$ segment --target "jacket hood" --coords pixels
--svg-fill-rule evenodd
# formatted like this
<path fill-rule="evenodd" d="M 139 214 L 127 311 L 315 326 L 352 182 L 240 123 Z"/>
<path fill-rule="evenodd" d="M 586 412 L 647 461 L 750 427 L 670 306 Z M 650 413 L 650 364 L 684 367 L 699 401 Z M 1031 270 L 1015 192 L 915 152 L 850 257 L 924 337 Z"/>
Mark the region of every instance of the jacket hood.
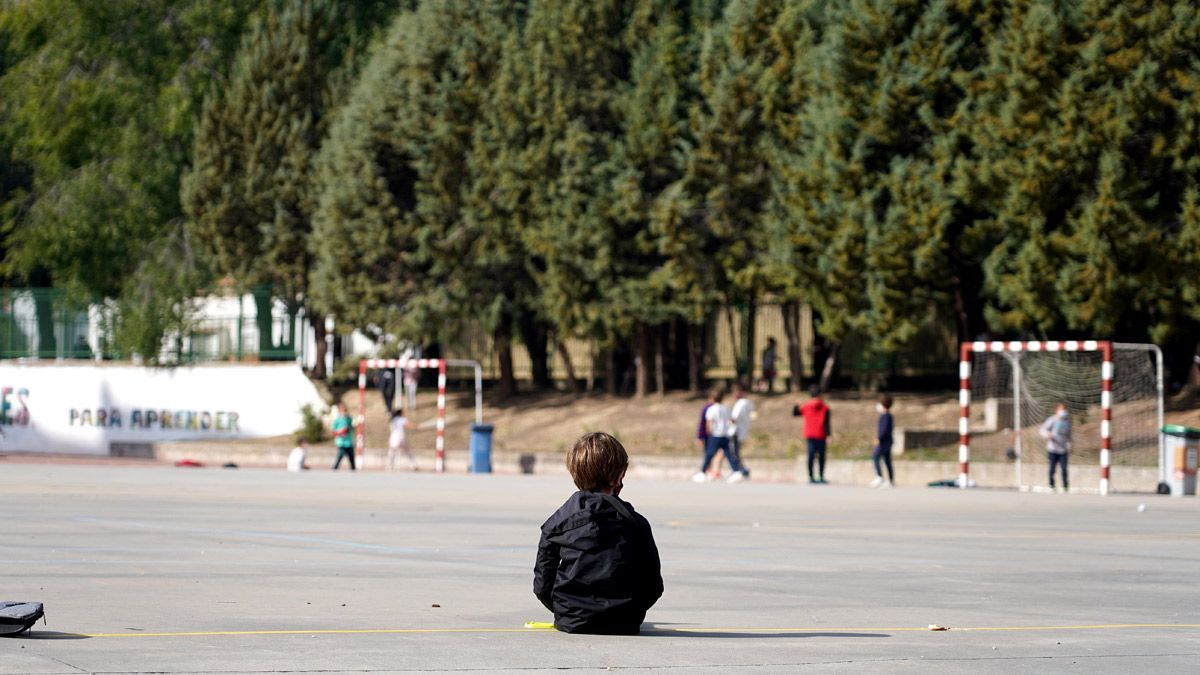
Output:
<path fill-rule="evenodd" d="M 581 490 L 575 493 L 553 514 L 546 520 L 541 529 L 547 537 L 561 545 L 569 545 L 569 541 L 572 537 L 563 537 L 581 528 L 590 525 L 602 526 L 614 523 L 623 517 L 611 500 L 619 497 Z"/>

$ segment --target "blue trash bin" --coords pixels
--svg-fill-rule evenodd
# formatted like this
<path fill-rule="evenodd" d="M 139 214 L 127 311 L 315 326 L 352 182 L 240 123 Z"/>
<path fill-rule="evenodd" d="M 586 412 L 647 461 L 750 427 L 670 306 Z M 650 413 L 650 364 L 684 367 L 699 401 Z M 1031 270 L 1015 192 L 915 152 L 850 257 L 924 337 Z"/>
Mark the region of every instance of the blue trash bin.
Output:
<path fill-rule="evenodd" d="M 491 456 L 491 450 L 493 426 L 485 424 L 476 424 L 471 426 L 470 449 L 471 462 L 469 470 L 473 473 L 492 473 Z"/>

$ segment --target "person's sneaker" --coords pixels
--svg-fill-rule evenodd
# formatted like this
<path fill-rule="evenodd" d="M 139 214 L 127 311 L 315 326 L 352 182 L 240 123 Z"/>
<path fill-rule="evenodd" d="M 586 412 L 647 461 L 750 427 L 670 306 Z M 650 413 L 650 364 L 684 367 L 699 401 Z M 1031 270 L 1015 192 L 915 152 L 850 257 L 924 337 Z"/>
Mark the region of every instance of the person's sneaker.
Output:
<path fill-rule="evenodd" d="M 885 484 L 884 478 L 877 476 L 870 485 L 871 488 L 879 488 Z"/>
<path fill-rule="evenodd" d="M 891 481 L 887 481 L 881 486 L 885 489 L 891 489 L 895 487 L 895 483 Z"/>
<path fill-rule="evenodd" d="M 810 477 L 809 481 L 811 485 L 812 484 L 819 484 L 819 482 L 816 478 Z"/>
<path fill-rule="evenodd" d="M 744 481 L 745 477 L 744 473 L 739 471 L 735 471 L 726 478 L 726 482 L 734 483 Z"/>
<path fill-rule="evenodd" d="M 707 474 L 703 472 L 698 472 L 692 476 L 692 481 L 699 483 L 708 482 L 709 478 Z"/>
<path fill-rule="evenodd" d="M 817 482 L 820 484 L 828 484 L 828 482 L 824 477 L 820 477 Z"/>

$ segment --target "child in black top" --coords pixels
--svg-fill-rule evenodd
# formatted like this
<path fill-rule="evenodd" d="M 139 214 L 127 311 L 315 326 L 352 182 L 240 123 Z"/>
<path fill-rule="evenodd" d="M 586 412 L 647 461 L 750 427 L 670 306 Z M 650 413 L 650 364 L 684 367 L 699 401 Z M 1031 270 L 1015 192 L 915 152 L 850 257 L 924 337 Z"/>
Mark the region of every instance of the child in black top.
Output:
<path fill-rule="evenodd" d="M 894 472 L 891 454 L 893 439 L 894 422 L 890 409 L 893 403 L 892 396 L 885 394 L 880 396 L 876 409 L 879 414 L 873 458 L 876 477 L 871 486 L 876 487 L 884 486 L 889 487 L 894 487 Z M 880 466 L 881 458 L 885 464 L 888 474 L 888 480 L 884 480 Z"/>
<path fill-rule="evenodd" d="M 534 591 L 539 600 L 554 613 L 556 629 L 569 633 L 638 634 L 647 610 L 661 597 L 663 590 L 659 557 L 649 522 L 619 497 L 628 463 L 627 453 L 619 441 L 605 433 L 591 433 L 580 439 L 568 454 L 567 464 L 578 490 L 542 526 L 534 573 Z"/>

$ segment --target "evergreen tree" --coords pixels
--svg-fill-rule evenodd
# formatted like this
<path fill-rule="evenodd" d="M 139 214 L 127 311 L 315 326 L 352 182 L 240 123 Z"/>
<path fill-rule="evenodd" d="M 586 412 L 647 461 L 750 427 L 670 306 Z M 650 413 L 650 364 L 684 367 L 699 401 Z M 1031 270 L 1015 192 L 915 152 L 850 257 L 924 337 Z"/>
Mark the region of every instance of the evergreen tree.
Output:
<path fill-rule="evenodd" d="M 368 3 L 364 13 L 354 14 L 330 0 L 304 0 L 273 5 L 248 31 L 228 82 L 215 84 L 204 106 L 195 138 L 192 169 L 183 182 L 183 204 L 192 221 L 192 235 L 212 255 L 214 271 L 232 275 L 243 289 L 255 288 L 260 353 L 266 354 L 277 348 L 272 342 L 272 300 L 281 295 L 293 320 L 306 295 L 310 265 L 309 236 L 315 204 L 312 187 L 312 161 L 325 135 L 330 110 L 335 106 L 339 70 L 351 68 L 347 56 L 382 13 Z M 309 313 L 317 338 L 317 374 L 323 376 L 324 316 Z"/>
<path fill-rule="evenodd" d="M 868 337 L 871 351 L 890 352 L 911 341 L 936 305 L 944 304 L 952 286 L 950 267 L 952 241 L 964 218 L 951 187 L 957 158 L 956 129 L 966 88 L 979 59 L 974 41 L 986 30 L 989 12 L 970 3 L 865 1 L 811 8 L 805 17 L 784 17 L 805 48 L 797 60 L 776 119 L 779 149 L 772 154 L 775 177 L 773 212 L 774 241 L 785 242 L 782 260 L 795 262 L 796 279 L 781 275 L 786 294 L 804 288 L 819 319 L 818 330 L 834 343 L 829 355 L 836 358 L 838 344 L 853 331 Z M 833 360 L 826 360 L 822 382 L 828 382 Z"/>
<path fill-rule="evenodd" d="M 395 333 L 411 339 L 436 342 L 458 338 L 476 317 L 494 334 L 501 354 L 505 390 L 513 386 L 509 348 L 513 323 L 528 307 L 526 299 L 532 287 L 523 274 L 523 258 L 504 222 L 494 217 L 490 141 L 486 128 L 499 112 L 494 97 L 503 44 L 523 14 L 523 3 L 506 0 L 479 3 L 462 0 L 441 0 L 423 3 L 415 12 L 397 17 L 386 40 L 378 45 L 332 129 L 329 143 L 322 151 L 317 181 L 320 198 L 316 219 L 314 293 L 322 306 L 350 325 Z"/>

